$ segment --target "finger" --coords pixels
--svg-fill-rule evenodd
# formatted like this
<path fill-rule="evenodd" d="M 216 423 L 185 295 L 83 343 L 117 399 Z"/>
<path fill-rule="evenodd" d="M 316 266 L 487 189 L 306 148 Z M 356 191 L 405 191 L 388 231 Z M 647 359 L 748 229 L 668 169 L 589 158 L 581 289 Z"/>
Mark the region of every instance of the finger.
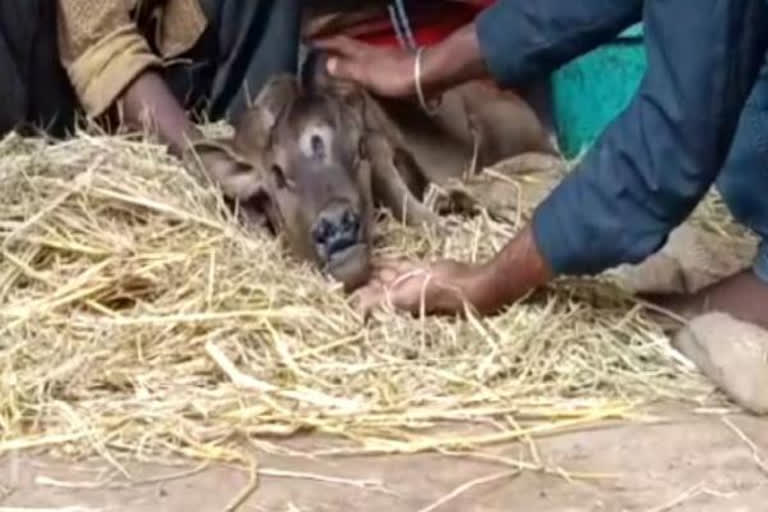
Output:
<path fill-rule="evenodd" d="M 378 270 L 384 268 L 388 268 L 397 261 L 391 258 L 376 257 L 371 260 L 371 268 L 374 270 Z"/>
<path fill-rule="evenodd" d="M 383 265 L 374 270 L 374 274 L 377 280 L 384 284 L 390 286 L 400 281 L 423 271 L 422 267 L 407 263 L 394 263 L 389 265 Z"/>
<path fill-rule="evenodd" d="M 365 318 L 366 318 L 371 314 L 373 310 L 383 302 L 384 294 L 384 287 L 376 284 L 371 284 L 360 290 L 356 293 L 352 299 L 353 308 Z"/>
<path fill-rule="evenodd" d="M 336 57 L 332 56 L 327 59 L 326 70 L 330 76 L 337 79 L 354 83 L 365 88 L 369 88 L 374 86 L 366 73 L 366 59 L 354 57 Z"/>
<path fill-rule="evenodd" d="M 371 276 L 366 284 L 353 291 L 349 296 L 348 300 L 353 303 L 361 296 L 372 293 L 373 290 L 377 290 L 382 288 L 385 284 L 376 276 Z"/>
<path fill-rule="evenodd" d="M 314 45 L 318 48 L 326 51 L 330 54 L 326 62 L 326 71 L 332 76 L 339 79 L 352 81 L 366 85 L 362 66 L 366 59 L 366 45 L 355 40 L 344 36 L 338 36 L 325 40 L 319 41 Z"/>
<path fill-rule="evenodd" d="M 373 270 L 373 275 L 375 280 L 382 284 L 387 284 L 394 280 L 397 276 L 397 271 L 389 267 L 385 266 L 381 266 Z"/>
<path fill-rule="evenodd" d="M 355 82 L 359 82 L 359 69 L 355 61 L 340 57 L 332 56 L 327 59 L 326 70 L 330 76 L 344 80 L 349 80 Z"/>
<path fill-rule="evenodd" d="M 340 56 L 353 58 L 360 57 L 367 45 L 346 36 L 340 35 L 313 41 L 313 46 L 315 47 Z"/>
<path fill-rule="evenodd" d="M 420 264 L 408 260 L 400 259 L 383 259 L 372 262 L 372 268 L 376 271 L 382 271 L 393 272 L 399 274 L 407 272 L 417 268 L 421 268 Z"/>

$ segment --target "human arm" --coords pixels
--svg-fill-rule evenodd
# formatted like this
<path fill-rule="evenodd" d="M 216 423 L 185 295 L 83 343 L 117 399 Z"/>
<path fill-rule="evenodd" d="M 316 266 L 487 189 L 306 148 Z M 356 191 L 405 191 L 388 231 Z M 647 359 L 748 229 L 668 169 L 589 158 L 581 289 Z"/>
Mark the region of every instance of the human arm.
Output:
<path fill-rule="evenodd" d="M 134 128 L 147 128 L 156 133 L 168 145 L 170 152 L 176 156 L 180 156 L 189 148 L 189 144 L 202 138 L 202 133 L 189 119 L 187 115 L 157 71 L 147 70 L 140 73 L 134 81 L 130 83 L 117 99 L 123 122 Z"/>
<path fill-rule="evenodd" d="M 487 262 L 472 264 L 453 261 L 443 261 L 428 265 L 421 265 L 408 262 L 380 262 L 374 269 L 374 277 L 369 284 L 356 293 L 355 298 L 359 309 L 366 313 L 382 303 L 390 303 L 393 307 L 414 313 L 439 314 L 453 314 L 462 313 L 467 305 L 481 315 L 493 314 L 514 302 L 532 290 L 547 283 L 554 275 L 537 248 L 530 228 L 526 228 L 500 252 Z"/>
<path fill-rule="evenodd" d="M 623 263 L 639 263 L 662 246 L 671 230 L 687 217 L 713 183 L 726 157 L 739 116 L 761 64 L 764 39 L 758 29 L 759 23 L 744 24 L 747 19 L 765 20 L 765 7 L 752 2 L 721 3 L 716 0 L 696 2 L 648 0 L 644 12 L 647 71 L 636 95 L 625 111 L 613 122 L 581 162 L 535 211 L 532 227 L 540 250 L 557 274 L 595 274 Z M 676 29 L 679 19 L 687 19 L 685 32 Z"/>
<path fill-rule="evenodd" d="M 764 14 L 756 4 L 750 2 L 724 3 L 713 0 L 693 4 L 682 1 L 649 0 L 644 8 L 648 70 L 639 91 L 626 111 L 611 125 L 585 158 L 536 210 L 531 227 L 522 232 L 531 238 L 552 276 L 563 274 L 595 274 L 622 263 L 637 263 L 661 247 L 670 231 L 688 215 L 711 185 L 725 157 L 739 113 L 759 67 L 762 55 L 754 50 L 761 38 L 755 24 L 744 26 L 743 20 Z M 521 282 L 509 285 L 510 290 L 526 290 L 538 280 L 497 272 L 494 279 L 482 278 L 481 264 L 457 280 L 455 274 L 442 275 L 442 280 L 469 291 L 481 282 L 496 283 L 511 279 Z M 388 282 L 403 309 L 412 309 L 413 292 L 406 298 L 399 275 Z M 681 18 L 689 20 L 684 33 L 675 26 Z M 519 242 L 515 239 L 501 252 L 513 251 Z M 504 299 L 508 303 L 521 294 L 510 293 Z"/>
<path fill-rule="evenodd" d="M 512 0 L 500 0 L 479 15 L 475 21 L 458 30 L 443 41 L 428 48 L 422 58 L 421 86 L 427 96 L 470 80 L 489 76 L 503 85 L 517 85 L 546 75 L 571 59 L 610 40 L 625 28 L 641 18 L 642 0 L 615 2 L 607 0 L 593 0 L 589 2 L 565 2 L 554 0 L 523 2 Z M 372 46 L 346 37 L 335 37 L 316 41 L 316 47 L 330 51 L 336 58 L 329 59 L 329 70 L 333 75 L 354 80 L 383 96 L 404 97 L 415 94 L 414 55 L 404 50 Z"/>
<path fill-rule="evenodd" d="M 59 47 L 62 64 L 67 71 L 75 91 L 88 117 L 95 119 L 119 110 L 123 120 L 133 128 L 149 127 L 155 130 L 163 141 L 168 143 L 174 153 L 179 154 L 184 147 L 186 138 L 200 136 L 157 71 L 163 65 L 160 57 L 153 52 L 136 22 L 136 13 L 128 12 L 128 3 L 121 0 L 58 0 L 58 25 Z M 176 46 L 180 49 L 194 42 L 204 27 L 205 21 L 198 11 L 187 8 L 184 12 L 184 36 Z"/>

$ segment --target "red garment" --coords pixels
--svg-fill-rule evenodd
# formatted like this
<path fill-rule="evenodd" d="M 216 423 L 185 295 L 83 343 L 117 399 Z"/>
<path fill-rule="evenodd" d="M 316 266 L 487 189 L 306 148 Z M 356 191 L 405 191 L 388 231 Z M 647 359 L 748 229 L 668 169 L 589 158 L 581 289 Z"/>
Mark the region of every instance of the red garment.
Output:
<path fill-rule="evenodd" d="M 439 2 L 425 2 L 419 5 L 408 5 L 408 20 L 414 38 L 418 46 L 434 44 L 440 42 L 457 29 L 473 21 L 476 16 L 485 8 L 493 4 L 496 0 L 469 0 L 447 1 L 443 0 Z M 355 38 L 371 44 L 387 46 L 398 46 L 399 42 L 390 17 L 385 15 L 377 19 L 362 23 L 351 30 Z"/>

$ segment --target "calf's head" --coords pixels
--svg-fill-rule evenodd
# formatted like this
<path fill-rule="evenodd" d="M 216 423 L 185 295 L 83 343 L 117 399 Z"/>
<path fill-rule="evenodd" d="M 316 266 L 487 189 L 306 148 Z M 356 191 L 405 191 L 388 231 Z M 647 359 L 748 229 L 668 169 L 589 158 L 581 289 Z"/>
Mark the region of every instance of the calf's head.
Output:
<path fill-rule="evenodd" d="M 235 124 L 235 137 L 230 140 L 197 143 L 196 149 L 207 171 L 221 186 L 225 195 L 237 200 L 245 207 L 257 209 L 264 214 L 271 228 L 282 235 L 295 255 L 314 262 L 351 290 L 367 282 L 370 272 L 370 230 L 373 214 L 370 166 L 366 158 L 362 110 L 364 99 L 356 90 L 337 87 L 313 79 L 302 85 L 294 76 L 275 76 L 266 86 L 253 104 Z"/>

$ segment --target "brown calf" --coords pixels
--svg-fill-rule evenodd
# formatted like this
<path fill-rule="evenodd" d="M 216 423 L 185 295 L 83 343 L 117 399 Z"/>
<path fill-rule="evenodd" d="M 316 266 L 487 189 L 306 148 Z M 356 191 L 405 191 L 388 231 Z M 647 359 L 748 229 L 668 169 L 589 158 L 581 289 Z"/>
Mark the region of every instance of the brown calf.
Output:
<path fill-rule="evenodd" d="M 264 215 L 273 232 L 281 233 L 296 256 L 312 261 L 351 290 L 366 282 L 370 273 L 370 250 L 376 206 L 386 207 L 399 219 L 410 225 L 435 222 L 437 218 L 421 201 L 429 182 L 440 184 L 463 175 L 473 160 L 475 169 L 516 155 L 556 154 L 540 121 L 531 109 L 516 96 L 498 92 L 481 84 L 469 84 L 447 92 L 440 115 L 432 119 L 409 103 L 376 100 L 355 85 L 333 80 L 316 65 L 302 83 L 294 76 L 275 76 L 263 89 L 248 112 L 236 123 L 234 138 L 198 143 L 195 148 L 211 178 L 220 185 L 225 195 Z"/>

